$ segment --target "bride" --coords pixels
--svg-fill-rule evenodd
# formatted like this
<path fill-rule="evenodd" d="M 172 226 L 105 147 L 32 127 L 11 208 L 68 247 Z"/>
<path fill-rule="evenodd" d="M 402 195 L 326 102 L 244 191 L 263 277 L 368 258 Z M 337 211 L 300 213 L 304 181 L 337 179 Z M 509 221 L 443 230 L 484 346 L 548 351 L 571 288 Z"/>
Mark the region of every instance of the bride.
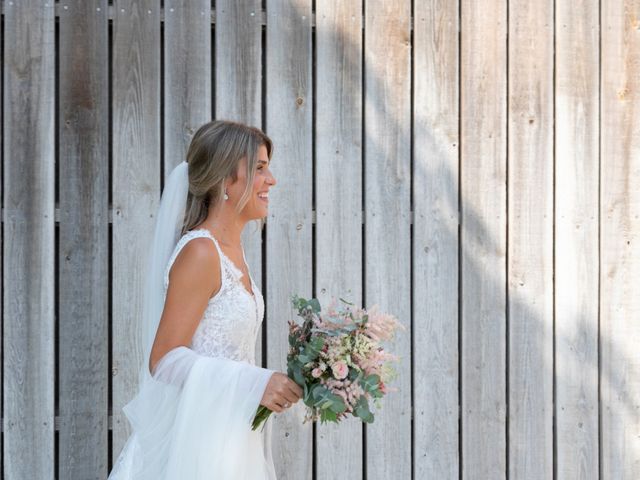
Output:
<path fill-rule="evenodd" d="M 255 343 L 264 313 L 264 300 L 249 272 L 240 234 L 248 220 L 262 220 L 267 214 L 269 189 L 277 183 L 269 169 L 273 143 L 261 130 L 235 122 L 213 121 L 200 127 L 190 143 L 186 161 L 177 166 L 170 175 L 162 195 L 147 275 L 144 308 L 140 323 L 143 357 L 138 394 L 123 409 L 133 429 L 109 476 L 109 480 L 135 480 L 276 479 L 271 452 L 271 423 L 268 419 L 263 431 L 252 431 L 251 422 L 258 406 L 263 405 L 275 412 L 282 412 L 302 397 L 301 388 L 284 374 L 255 366 Z"/>

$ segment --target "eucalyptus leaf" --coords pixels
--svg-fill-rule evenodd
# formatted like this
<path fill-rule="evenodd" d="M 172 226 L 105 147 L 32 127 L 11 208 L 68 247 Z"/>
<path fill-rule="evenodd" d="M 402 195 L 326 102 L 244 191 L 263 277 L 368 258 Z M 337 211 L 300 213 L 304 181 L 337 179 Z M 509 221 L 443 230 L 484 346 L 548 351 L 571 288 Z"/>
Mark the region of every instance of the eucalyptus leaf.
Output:
<path fill-rule="evenodd" d="M 329 422 L 327 421 L 336 422 L 337 420 L 337 415 L 332 410 L 328 409 L 326 410 L 322 410 L 321 414 L 321 418 L 320 418 L 322 423 Z"/>
<path fill-rule="evenodd" d="M 307 304 L 316 314 L 320 313 L 321 309 L 320 303 L 319 303 L 318 299 L 314 298 L 311 298 L 307 303 Z"/>
<path fill-rule="evenodd" d="M 346 406 L 342 398 L 336 395 L 334 395 L 336 398 L 332 403 L 331 407 L 330 407 L 333 412 L 337 414 L 342 413 L 346 410 Z"/>
<path fill-rule="evenodd" d="M 378 386 L 380 381 L 379 375 L 375 374 L 371 374 L 360 380 L 360 384 L 364 390 L 368 392 L 372 392 L 378 390 Z"/>
<path fill-rule="evenodd" d="M 374 418 L 372 413 L 370 412 L 368 402 L 365 396 L 361 396 L 358 400 L 355 406 L 355 413 L 357 417 L 361 418 L 361 420 L 367 423 L 372 423 Z"/>

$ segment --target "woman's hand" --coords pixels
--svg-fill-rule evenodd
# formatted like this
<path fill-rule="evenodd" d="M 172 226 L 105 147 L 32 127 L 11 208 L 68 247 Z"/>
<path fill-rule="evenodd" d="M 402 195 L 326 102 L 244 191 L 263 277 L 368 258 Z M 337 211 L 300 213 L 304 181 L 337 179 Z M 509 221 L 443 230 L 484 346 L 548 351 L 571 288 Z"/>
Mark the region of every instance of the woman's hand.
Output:
<path fill-rule="evenodd" d="M 260 404 L 272 411 L 279 413 L 294 404 L 302 397 L 303 391 L 297 384 L 286 375 L 280 372 L 276 372 L 271 375 L 260 403 Z"/>

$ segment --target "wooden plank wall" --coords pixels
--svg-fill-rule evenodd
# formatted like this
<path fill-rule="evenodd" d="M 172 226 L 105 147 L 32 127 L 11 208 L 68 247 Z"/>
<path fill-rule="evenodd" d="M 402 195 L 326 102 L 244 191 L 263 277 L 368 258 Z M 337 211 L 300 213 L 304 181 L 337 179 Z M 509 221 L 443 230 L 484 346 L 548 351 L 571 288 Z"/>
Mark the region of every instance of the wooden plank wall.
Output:
<path fill-rule="evenodd" d="M 640 344 L 640 297 L 637 286 L 640 278 L 640 150 L 640 0 L 622 2 L 610 0 L 602 0 L 601 9 L 600 155 L 600 347 L 600 426 L 601 474 L 603 478 L 640 478 L 640 356 L 638 348 Z"/>
<path fill-rule="evenodd" d="M 362 202 L 363 144 L 362 122 L 363 118 L 362 1 L 344 2 L 339 0 L 316 3 L 316 95 L 315 112 L 315 163 L 323 167 L 316 169 L 314 181 L 316 219 L 315 228 L 315 292 L 324 306 L 336 292 L 343 292 L 343 297 L 361 305 L 363 296 L 362 282 L 364 266 L 360 260 L 363 256 Z M 362 422 L 352 418 L 340 425 L 332 424 L 318 425 L 315 432 L 316 458 L 332 458 L 332 462 L 316 462 L 316 478 L 363 478 L 363 429 Z M 335 82 L 335 72 L 341 72 L 342 81 Z M 347 264 L 352 264 L 352 268 L 342 268 Z"/>
<path fill-rule="evenodd" d="M 400 390 L 388 398 L 373 424 L 365 426 L 366 438 L 365 458 L 367 479 L 411 478 L 411 338 L 410 333 L 411 313 L 411 127 L 411 3 L 407 0 L 377 0 L 367 2 L 364 9 L 364 154 L 363 158 L 364 222 L 364 303 L 369 306 L 376 304 L 385 310 L 393 312 L 407 329 L 407 335 L 399 335 L 390 346 L 400 359 L 395 387 Z"/>
<path fill-rule="evenodd" d="M 461 0 L 460 89 L 460 109 L 459 113 L 461 150 L 460 165 L 460 207 L 461 236 L 459 245 L 460 281 L 459 303 L 460 307 L 459 345 L 461 407 L 460 424 L 461 434 L 460 455 L 461 478 L 506 479 L 507 467 L 507 332 L 507 106 L 507 5 L 505 0 L 490 0 L 482 4 L 474 0 Z"/>
<path fill-rule="evenodd" d="M 58 478 L 95 478 L 108 474 L 108 374 L 108 334 L 109 260 L 109 69 L 107 1 L 102 0 L 79 3 L 60 12 L 59 75 L 59 144 L 58 167 L 59 206 L 58 277 L 58 377 L 59 429 Z"/>
<path fill-rule="evenodd" d="M 183 159 L 194 130 L 212 118 L 229 118 L 262 127 L 275 142 L 272 170 L 277 180 L 265 229 L 243 231 L 249 266 L 265 297 L 266 313 L 256 352 L 258 364 L 284 371 L 291 293 L 319 297 L 323 304 L 338 296 L 393 312 L 407 328 L 389 346 L 401 357 L 395 387 L 370 426 L 350 419 L 341 425 L 302 425 L 302 403 L 274 419 L 274 461 L 280 479 L 637 479 L 640 469 L 640 237 L 640 0 L 564 1 L 323 0 L 109 1 L 3 0 L 1 4 L 1 160 L 2 350 L 2 476 L 7 479 L 104 479 L 131 431 L 122 409 L 135 393 L 141 361 L 135 320 L 141 307 L 142 274 L 164 177 Z"/>
<path fill-rule="evenodd" d="M 3 69 L 3 306 L 3 415 L 3 477 L 8 478 L 27 478 L 52 479 L 55 475 L 55 373 L 55 289 L 56 249 L 54 216 L 56 143 L 55 128 L 55 19 L 53 6 L 43 7 L 38 0 L 17 3 L 4 10 Z"/>
<path fill-rule="evenodd" d="M 556 8 L 555 90 L 555 183 L 556 187 L 555 200 L 555 300 L 555 394 L 556 470 L 558 478 L 599 478 L 598 343 L 599 196 L 595 193 L 599 191 L 599 46 L 598 1 L 585 2 L 578 12 L 567 2 L 557 3 Z"/>
<path fill-rule="evenodd" d="M 111 327 L 112 433 L 111 451 L 120 452 L 130 433 L 130 426 L 122 410 L 136 392 L 142 356 L 138 343 L 139 333 L 134 320 L 142 308 L 143 276 L 150 234 L 155 227 L 155 212 L 159 204 L 161 180 L 161 37 L 160 10 L 154 0 L 141 1 L 122 1 L 114 11 L 112 38 L 112 210 L 112 258 L 111 267 L 112 297 L 111 301 L 112 321 Z"/>
<path fill-rule="evenodd" d="M 278 183 L 271 195 L 266 236 L 266 313 L 267 367 L 285 372 L 288 343 L 286 320 L 292 317 L 291 294 L 295 293 L 309 299 L 313 293 L 313 218 L 312 109 L 314 101 L 312 79 L 312 21 L 311 0 L 266 0 L 266 47 L 265 58 L 266 89 L 265 93 L 266 121 L 265 127 L 277 150 L 271 169 Z M 302 424 L 304 411 L 300 401 L 288 414 L 274 417 L 273 440 L 273 456 L 278 476 L 285 478 L 311 478 L 313 474 L 313 431 L 311 423 Z"/>

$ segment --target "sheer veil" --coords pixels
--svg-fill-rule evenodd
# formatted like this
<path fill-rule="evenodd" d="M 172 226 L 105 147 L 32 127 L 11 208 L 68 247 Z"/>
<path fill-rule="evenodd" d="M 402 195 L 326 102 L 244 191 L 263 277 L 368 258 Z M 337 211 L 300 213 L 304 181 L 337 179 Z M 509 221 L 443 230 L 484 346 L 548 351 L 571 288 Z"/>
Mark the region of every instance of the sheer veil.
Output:
<path fill-rule="evenodd" d="M 151 350 L 164 305 L 163 274 L 175 246 L 179 239 L 183 223 L 189 186 L 188 181 L 188 163 L 184 161 L 173 169 L 166 182 L 162 195 L 156 221 L 155 231 L 148 259 L 146 281 L 143 297 L 143 310 L 139 325 L 139 338 L 142 344 L 143 359 L 139 378 L 141 386 L 150 376 L 148 364 Z"/>

